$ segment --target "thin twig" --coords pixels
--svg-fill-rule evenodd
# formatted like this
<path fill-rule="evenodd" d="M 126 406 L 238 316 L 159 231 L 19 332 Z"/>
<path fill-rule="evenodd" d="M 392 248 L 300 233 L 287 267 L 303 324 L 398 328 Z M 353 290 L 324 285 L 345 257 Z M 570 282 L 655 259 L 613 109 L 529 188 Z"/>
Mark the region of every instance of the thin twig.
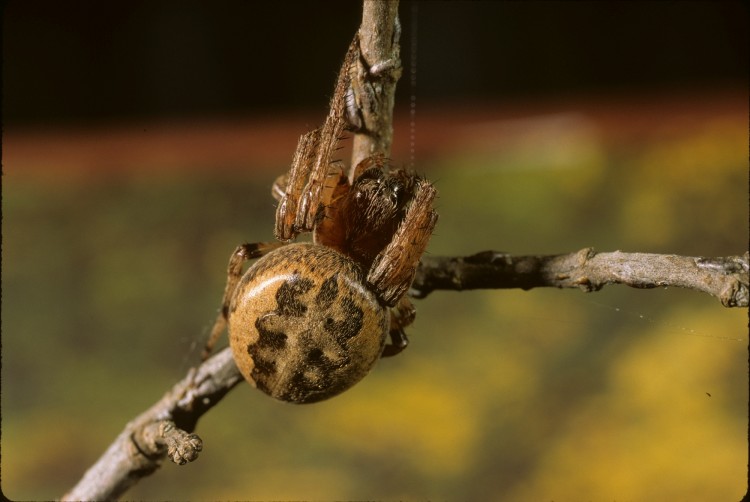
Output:
<path fill-rule="evenodd" d="M 414 297 L 423 298 L 435 290 L 499 289 L 512 288 L 529 289 L 539 287 L 578 288 L 588 292 L 597 291 L 607 284 L 623 284 L 637 288 L 651 288 L 669 286 L 691 289 L 709 294 L 719 299 L 725 307 L 748 307 L 748 255 L 713 258 L 691 257 L 657 254 L 612 252 L 598 253 L 589 247 L 573 253 L 541 256 L 513 256 L 503 253 L 488 251 L 465 257 L 447 257 L 423 256 L 412 287 Z"/>

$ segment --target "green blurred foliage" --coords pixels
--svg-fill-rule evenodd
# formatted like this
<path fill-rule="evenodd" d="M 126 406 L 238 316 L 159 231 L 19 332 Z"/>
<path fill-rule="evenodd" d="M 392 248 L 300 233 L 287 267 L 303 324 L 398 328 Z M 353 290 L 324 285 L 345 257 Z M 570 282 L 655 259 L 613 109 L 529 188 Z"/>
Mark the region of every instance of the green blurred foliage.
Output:
<path fill-rule="evenodd" d="M 438 292 L 419 302 L 408 351 L 380 363 L 365 381 L 333 400 L 305 407 L 279 403 L 243 384 L 198 423 L 206 448 L 197 462 L 181 467 L 168 464 L 125 495 L 133 499 L 218 499 L 738 500 L 745 491 L 747 456 L 747 310 L 726 310 L 712 297 L 673 288 L 647 291 L 612 286 L 592 295 L 562 290 Z M 245 177 L 139 175 L 89 180 L 78 178 L 45 180 L 7 172 L 3 184 L 3 241 L 2 490 L 13 499 L 52 499 L 68 490 L 129 420 L 159 398 L 197 359 L 197 352 L 218 308 L 228 256 L 238 242 L 270 239 L 274 206 L 268 192 L 274 173 Z M 568 252 L 592 245 L 599 249 L 706 255 L 741 254 L 747 243 L 747 121 L 723 119 L 667 136 L 648 136 L 627 145 L 610 143 L 579 128 L 560 143 L 514 142 L 499 151 L 477 147 L 435 160 L 427 174 L 438 185 L 440 221 L 429 252 L 456 255 L 491 249 L 520 253 Z"/>

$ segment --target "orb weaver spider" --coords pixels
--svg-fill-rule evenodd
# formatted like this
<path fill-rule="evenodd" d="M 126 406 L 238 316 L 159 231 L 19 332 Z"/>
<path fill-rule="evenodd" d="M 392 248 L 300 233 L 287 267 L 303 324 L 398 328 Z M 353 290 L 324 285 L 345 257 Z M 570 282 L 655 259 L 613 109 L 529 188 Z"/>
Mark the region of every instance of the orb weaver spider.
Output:
<path fill-rule="evenodd" d="M 403 329 L 414 321 L 416 311 L 406 296 L 436 223 L 437 214 L 433 207 L 437 189 L 428 181 L 407 170 L 392 168 L 383 156 L 370 156 L 354 167 L 350 181 L 341 165 L 331 158 L 345 129 L 350 128 L 346 107 L 352 103 L 351 73 L 361 55 L 357 36 L 349 47 L 337 80 L 329 112 L 324 125 L 300 137 L 289 172 L 278 178 L 271 192 L 278 201 L 274 233 L 278 242 L 241 245 L 231 254 L 221 311 L 213 328 L 204 358 L 228 323 L 230 343 L 237 366 L 247 381 L 274 398 L 295 403 L 311 403 L 337 395 L 361 380 L 380 357 L 398 354 L 409 343 Z M 291 243 L 300 233 L 312 233 L 312 243 Z M 260 257 L 243 275 L 244 262 Z"/>

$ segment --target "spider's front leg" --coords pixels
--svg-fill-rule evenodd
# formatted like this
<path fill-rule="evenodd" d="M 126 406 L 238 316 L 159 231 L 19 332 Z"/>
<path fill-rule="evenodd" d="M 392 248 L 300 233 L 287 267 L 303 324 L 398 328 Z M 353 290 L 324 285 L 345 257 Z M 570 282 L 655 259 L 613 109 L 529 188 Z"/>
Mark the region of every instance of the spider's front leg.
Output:
<path fill-rule="evenodd" d="M 413 281 L 418 263 L 425 250 L 436 223 L 438 216 L 432 207 L 437 191 L 431 183 L 424 179 L 417 179 L 415 189 L 414 196 L 408 209 L 392 240 L 376 258 L 368 273 L 367 281 L 374 289 L 381 300 L 390 307 L 394 306 L 407 292 Z"/>
<path fill-rule="evenodd" d="M 282 176 L 283 181 L 279 180 L 274 184 L 273 195 L 280 201 L 277 208 L 274 234 L 277 239 L 283 241 L 290 241 L 299 233 L 304 230 L 296 225 L 299 209 L 299 201 L 305 187 L 306 180 L 314 161 L 320 141 L 320 127 L 301 136 L 294 154 L 291 168 L 287 176 Z M 285 186 L 281 186 L 282 182 Z"/>
<path fill-rule="evenodd" d="M 339 73 L 327 116 L 323 126 L 302 136 L 299 141 L 288 178 L 286 190 L 282 193 L 276 190 L 273 191 L 280 199 L 276 217 L 275 237 L 280 240 L 289 241 L 302 232 L 313 231 L 325 193 L 323 188 L 331 170 L 331 160 L 340 138 L 348 124 L 346 116 L 346 95 L 350 85 L 350 70 L 359 56 L 359 40 L 356 36 L 350 45 Z"/>
<path fill-rule="evenodd" d="M 323 195 L 322 190 L 324 183 L 329 171 L 333 154 L 346 127 L 350 125 L 347 119 L 347 96 L 351 83 L 351 70 L 360 56 L 359 39 L 356 35 L 348 49 L 339 73 L 329 107 L 329 113 L 321 129 L 319 146 L 315 160 L 310 170 L 310 176 L 299 201 L 299 205 L 295 225 L 305 231 L 313 230 Z"/>
<path fill-rule="evenodd" d="M 281 247 L 284 243 L 276 242 L 266 242 L 262 243 L 244 244 L 237 247 L 230 257 L 227 272 L 227 280 L 220 310 L 203 350 L 201 360 L 204 361 L 210 356 L 217 341 L 226 327 L 229 307 L 237 286 L 243 274 L 243 267 L 246 262 L 253 259 L 259 258 L 273 250 Z"/>

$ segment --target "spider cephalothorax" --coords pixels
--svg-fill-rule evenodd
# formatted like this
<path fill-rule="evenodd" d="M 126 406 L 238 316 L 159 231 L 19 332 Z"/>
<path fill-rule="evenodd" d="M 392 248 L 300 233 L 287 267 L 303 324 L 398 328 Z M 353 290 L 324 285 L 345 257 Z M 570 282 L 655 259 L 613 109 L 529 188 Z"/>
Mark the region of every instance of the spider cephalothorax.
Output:
<path fill-rule="evenodd" d="M 345 108 L 350 69 L 360 54 L 356 37 L 348 52 L 337 81 L 330 112 L 323 126 L 301 136 L 289 173 L 279 178 L 272 191 L 279 202 L 274 233 L 279 242 L 241 245 L 231 256 L 222 310 L 211 336 L 214 341 L 228 321 L 230 342 L 236 362 L 245 379 L 274 398 L 297 403 L 315 402 L 343 392 L 365 376 L 380 357 L 398 353 L 408 344 L 403 329 L 414 320 L 415 311 L 406 295 L 438 217 L 432 206 L 437 192 L 430 182 L 404 169 L 392 169 L 382 155 L 369 157 L 353 168 L 350 181 L 341 166 L 330 158 L 346 125 Z M 313 243 L 286 244 L 304 231 L 313 233 Z M 243 276 L 243 262 L 261 257 Z"/>
<path fill-rule="evenodd" d="M 320 224 L 316 228 L 315 241 L 335 248 L 362 264 L 365 268 L 369 268 L 376 256 L 389 244 L 403 219 L 414 195 L 415 185 L 421 180 L 413 175 L 403 170 L 390 171 L 382 160 L 377 167 L 369 168 L 356 178 L 353 184 L 343 196 L 326 210 Z M 328 237 L 331 233 L 335 238 Z"/>

